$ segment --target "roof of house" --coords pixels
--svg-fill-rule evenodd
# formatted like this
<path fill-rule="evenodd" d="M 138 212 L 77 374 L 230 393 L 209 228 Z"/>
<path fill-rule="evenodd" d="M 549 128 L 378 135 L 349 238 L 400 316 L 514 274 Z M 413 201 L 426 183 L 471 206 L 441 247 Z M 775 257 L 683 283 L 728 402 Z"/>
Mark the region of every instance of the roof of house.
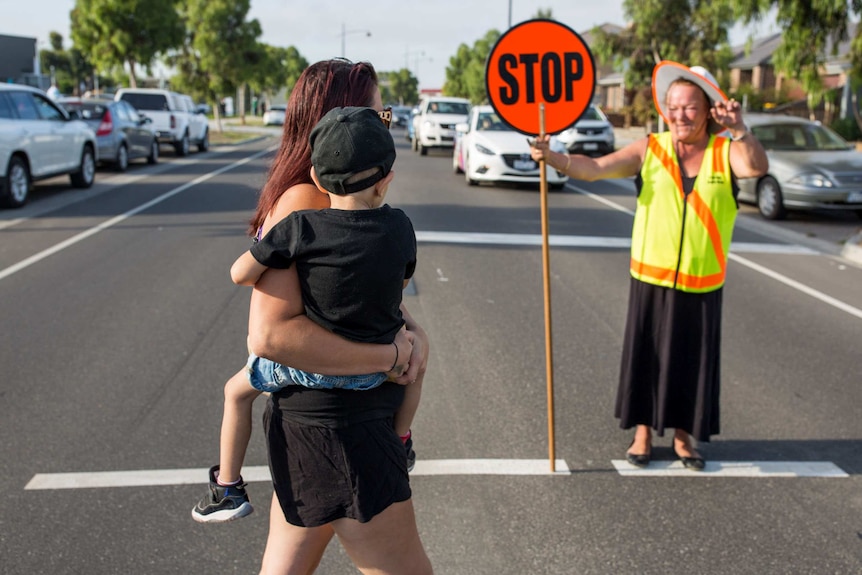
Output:
<path fill-rule="evenodd" d="M 730 64 L 730 69 L 751 69 L 758 66 L 771 64 L 773 54 L 780 44 L 782 39 L 782 33 L 777 33 L 766 37 L 752 40 L 750 51 L 746 51 L 746 45 L 734 47 L 735 58 Z M 847 39 L 838 44 L 837 51 L 833 54 L 834 43 L 830 37 L 827 41 L 826 54 L 826 65 L 847 61 L 849 57 L 852 39 L 856 36 L 856 23 L 849 23 L 847 31 Z"/>

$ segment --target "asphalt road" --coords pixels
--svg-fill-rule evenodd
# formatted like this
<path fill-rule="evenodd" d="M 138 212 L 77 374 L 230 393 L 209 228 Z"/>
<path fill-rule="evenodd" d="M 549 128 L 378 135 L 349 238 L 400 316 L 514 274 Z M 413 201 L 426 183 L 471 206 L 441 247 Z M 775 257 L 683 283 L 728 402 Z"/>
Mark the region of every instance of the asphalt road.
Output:
<path fill-rule="evenodd" d="M 670 436 L 656 439 L 651 473 L 633 475 L 622 460 L 631 433 L 619 429 L 612 414 L 628 287 L 628 237 L 634 200 L 630 181 L 574 182 L 549 197 L 556 473 L 550 473 L 539 198 L 535 188 L 469 186 L 451 171 L 451 156 L 439 151 L 420 158 L 398 132 L 399 155 L 388 202 L 407 211 L 419 235 L 419 266 L 406 305 L 432 338 L 432 355 L 413 436 L 419 460 L 412 481 L 419 528 L 437 573 L 449 575 L 594 574 L 862 574 L 862 354 L 862 266 L 819 248 L 818 239 L 744 212 L 738 223 L 724 297 L 722 433 L 702 449 L 710 464 L 703 475 L 680 470 L 670 454 Z M 20 210 L 0 212 L 0 406 L 0 478 L 5 489 L 0 514 L 0 574 L 124 574 L 257 573 L 266 537 L 271 489 L 265 478 L 266 459 L 260 426 L 256 426 L 246 461 L 256 513 L 231 525 L 196 525 L 188 512 L 204 491 L 205 469 L 216 462 L 223 382 L 244 364 L 248 290 L 230 284 L 227 268 L 249 243 L 242 233 L 266 174 L 273 138 L 178 159 L 167 153 L 159 166 L 134 165 L 126 175 L 99 172 L 95 187 L 81 192 L 53 182 L 40 184 L 31 204 Z M 337 575 L 356 572 L 336 541 L 331 544 L 318 573 Z M 829 229 L 857 224 L 840 220 Z"/>

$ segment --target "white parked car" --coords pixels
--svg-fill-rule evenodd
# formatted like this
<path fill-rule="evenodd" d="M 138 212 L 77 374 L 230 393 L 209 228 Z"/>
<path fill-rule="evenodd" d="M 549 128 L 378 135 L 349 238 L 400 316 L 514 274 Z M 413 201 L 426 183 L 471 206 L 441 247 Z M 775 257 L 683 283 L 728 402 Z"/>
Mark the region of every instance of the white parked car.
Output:
<path fill-rule="evenodd" d="M 98 151 L 95 132 L 83 122 L 72 118 L 63 108 L 54 102 L 42 91 L 28 86 L 12 84 L 0 84 L 0 206 L 16 208 L 25 204 L 34 181 L 65 174 L 70 175 L 72 186 L 80 188 L 89 188 L 94 182 Z"/>
<path fill-rule="evenodd" d="M 529 145 L 526 136 L 514 130 L 503 122 L 491 106 L 476 106 L 470 111 L 468 122 L 456 125 L 457 134 L 453 156 L 453 171 L 457 174 L 464 173 L 466 181 L 469 185 L 476 185 L 480 182 L 496 182 L 539 183 L 541 174 L 538 163 L 531 158 Z M 546 176 L 550 189 L 561 189 L 569 178 L 546 164 Z M 556 138 L 552 136 L 550 144 L 553 151 L 566 153 L 565 146 Z"/>
<path fill-rule="evenodd" d="M 421 155 L 426 155 L 429 148 L 453 148 L 455 139 L 455 125 L 466 121 L 470 108 L 470 101 L 463 98 L 437 97 L 423 99 L 419 106 L 419 112 L 413 118 L 413 132 L 412 147 L 414 151 L 419 151 Z"/>
<path fill-rule="evenodd" d="M 263 122 L 265 126 L 274 125 L 283 125 L 285 118 L 286 110 L 286 106 L 282 105 L 272 105 L 263 115 Z"/>

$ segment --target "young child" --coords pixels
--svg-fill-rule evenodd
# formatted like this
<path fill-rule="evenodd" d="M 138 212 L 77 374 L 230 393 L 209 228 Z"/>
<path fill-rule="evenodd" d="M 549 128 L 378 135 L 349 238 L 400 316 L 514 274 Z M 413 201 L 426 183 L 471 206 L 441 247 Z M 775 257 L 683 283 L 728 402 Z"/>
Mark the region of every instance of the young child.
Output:
<path fill-rule="evenodd" d="M 396 155 L 391 133 L 372 108 L 336 108 L 327 113 L 311 132 L 312 178 L 320 190 L 330 195 L 330 209 L 294 211 L 234 262 L 230 273 L 235 284 L 254 285 L 267 268 L 286 268 L 296 264 L 306 314 L 315 322 L 348 339 L 373 343 L 392 343 L 396 365 L 399 353 L 393 339 L 404 323 L 400 310 L 402 291 L 414 273 L 416 262 L 416 241 L 412 224 L 403 212 L 382 203 L 394 174 L 391 170 Z M 367 390 L 380 385 L 388 378 L 384 373 L 343 376 L 335 376 L 306 372 L 250 354 L 247 366 L 250 387 L 234 392 L 237 397 L 225 400 L 249 405 L 260 393 L 276 391 L 287 385 L 302 385 L 310 388 Z M 241 478 L 229 485 L 218 481 L 218 466 L 210 469 L 210 491 L 191 512 L 198 522 L 220 522 L 238 518 L 253 512 Z M 395 427 L 405 445 L 408 472 L 415 463 L 409 422 L 418 405 L 421 387 L 410 383 L 406 388 L 404 401 L 395 419 Z M 243 455 L 249 438 L 247 433 L 238 433 L 231 439 L 246 445 L 233 446 Z"/>

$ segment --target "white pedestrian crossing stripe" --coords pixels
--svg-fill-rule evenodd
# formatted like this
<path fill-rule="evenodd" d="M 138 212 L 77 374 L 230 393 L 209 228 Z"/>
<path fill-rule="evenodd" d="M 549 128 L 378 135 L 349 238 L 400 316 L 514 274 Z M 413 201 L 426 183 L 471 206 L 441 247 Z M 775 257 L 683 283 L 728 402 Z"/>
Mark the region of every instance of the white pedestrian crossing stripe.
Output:
<path fill-rule="evenodd" d="M 816 477 L 845 478 L 850 476 L 840 468 L 831 462 L 756 461 L 741 462 L 725 461 L 706 461 L 705 469 L 699 472 L 686 469 L 680 461 L 653 461 L 646 467 L 639 467 L 632 465 L 625 460 L 613 460 L 612 463 L 621 476 L 639 477 L 643 476 L 728 477 Z"/>
<path fill-rule="evenodd" d="M 679 461 L 653 461 L 647 468 L 638 468 L 623 460 L 612 460 L 613 467 L 623 477 L 655 476 L 712 477 L 806 477 L 847 478 L 848 474 L 831 462 L 754 461 L 750 462 L 707 461 L 705 471 L 695 472 L 685 469 Z M 25 485 L 25 490 L 44 490 L 158 486 L 166 485 L 203 484 L 207 482 L 208 472 L 206 468 L 37 474 Z M 548 459 L 438 459 L 440 460 L 418 460 L 410 476 L 500 475 L 507 476 L 536 476 L 541 475 L 576 476 L 580 470 L 570 468 L 565 460 L 557 459 L 553 473 Z M 270 482 L 268 466 L 249 466 L 242 469 L 245 482 Z"/>

